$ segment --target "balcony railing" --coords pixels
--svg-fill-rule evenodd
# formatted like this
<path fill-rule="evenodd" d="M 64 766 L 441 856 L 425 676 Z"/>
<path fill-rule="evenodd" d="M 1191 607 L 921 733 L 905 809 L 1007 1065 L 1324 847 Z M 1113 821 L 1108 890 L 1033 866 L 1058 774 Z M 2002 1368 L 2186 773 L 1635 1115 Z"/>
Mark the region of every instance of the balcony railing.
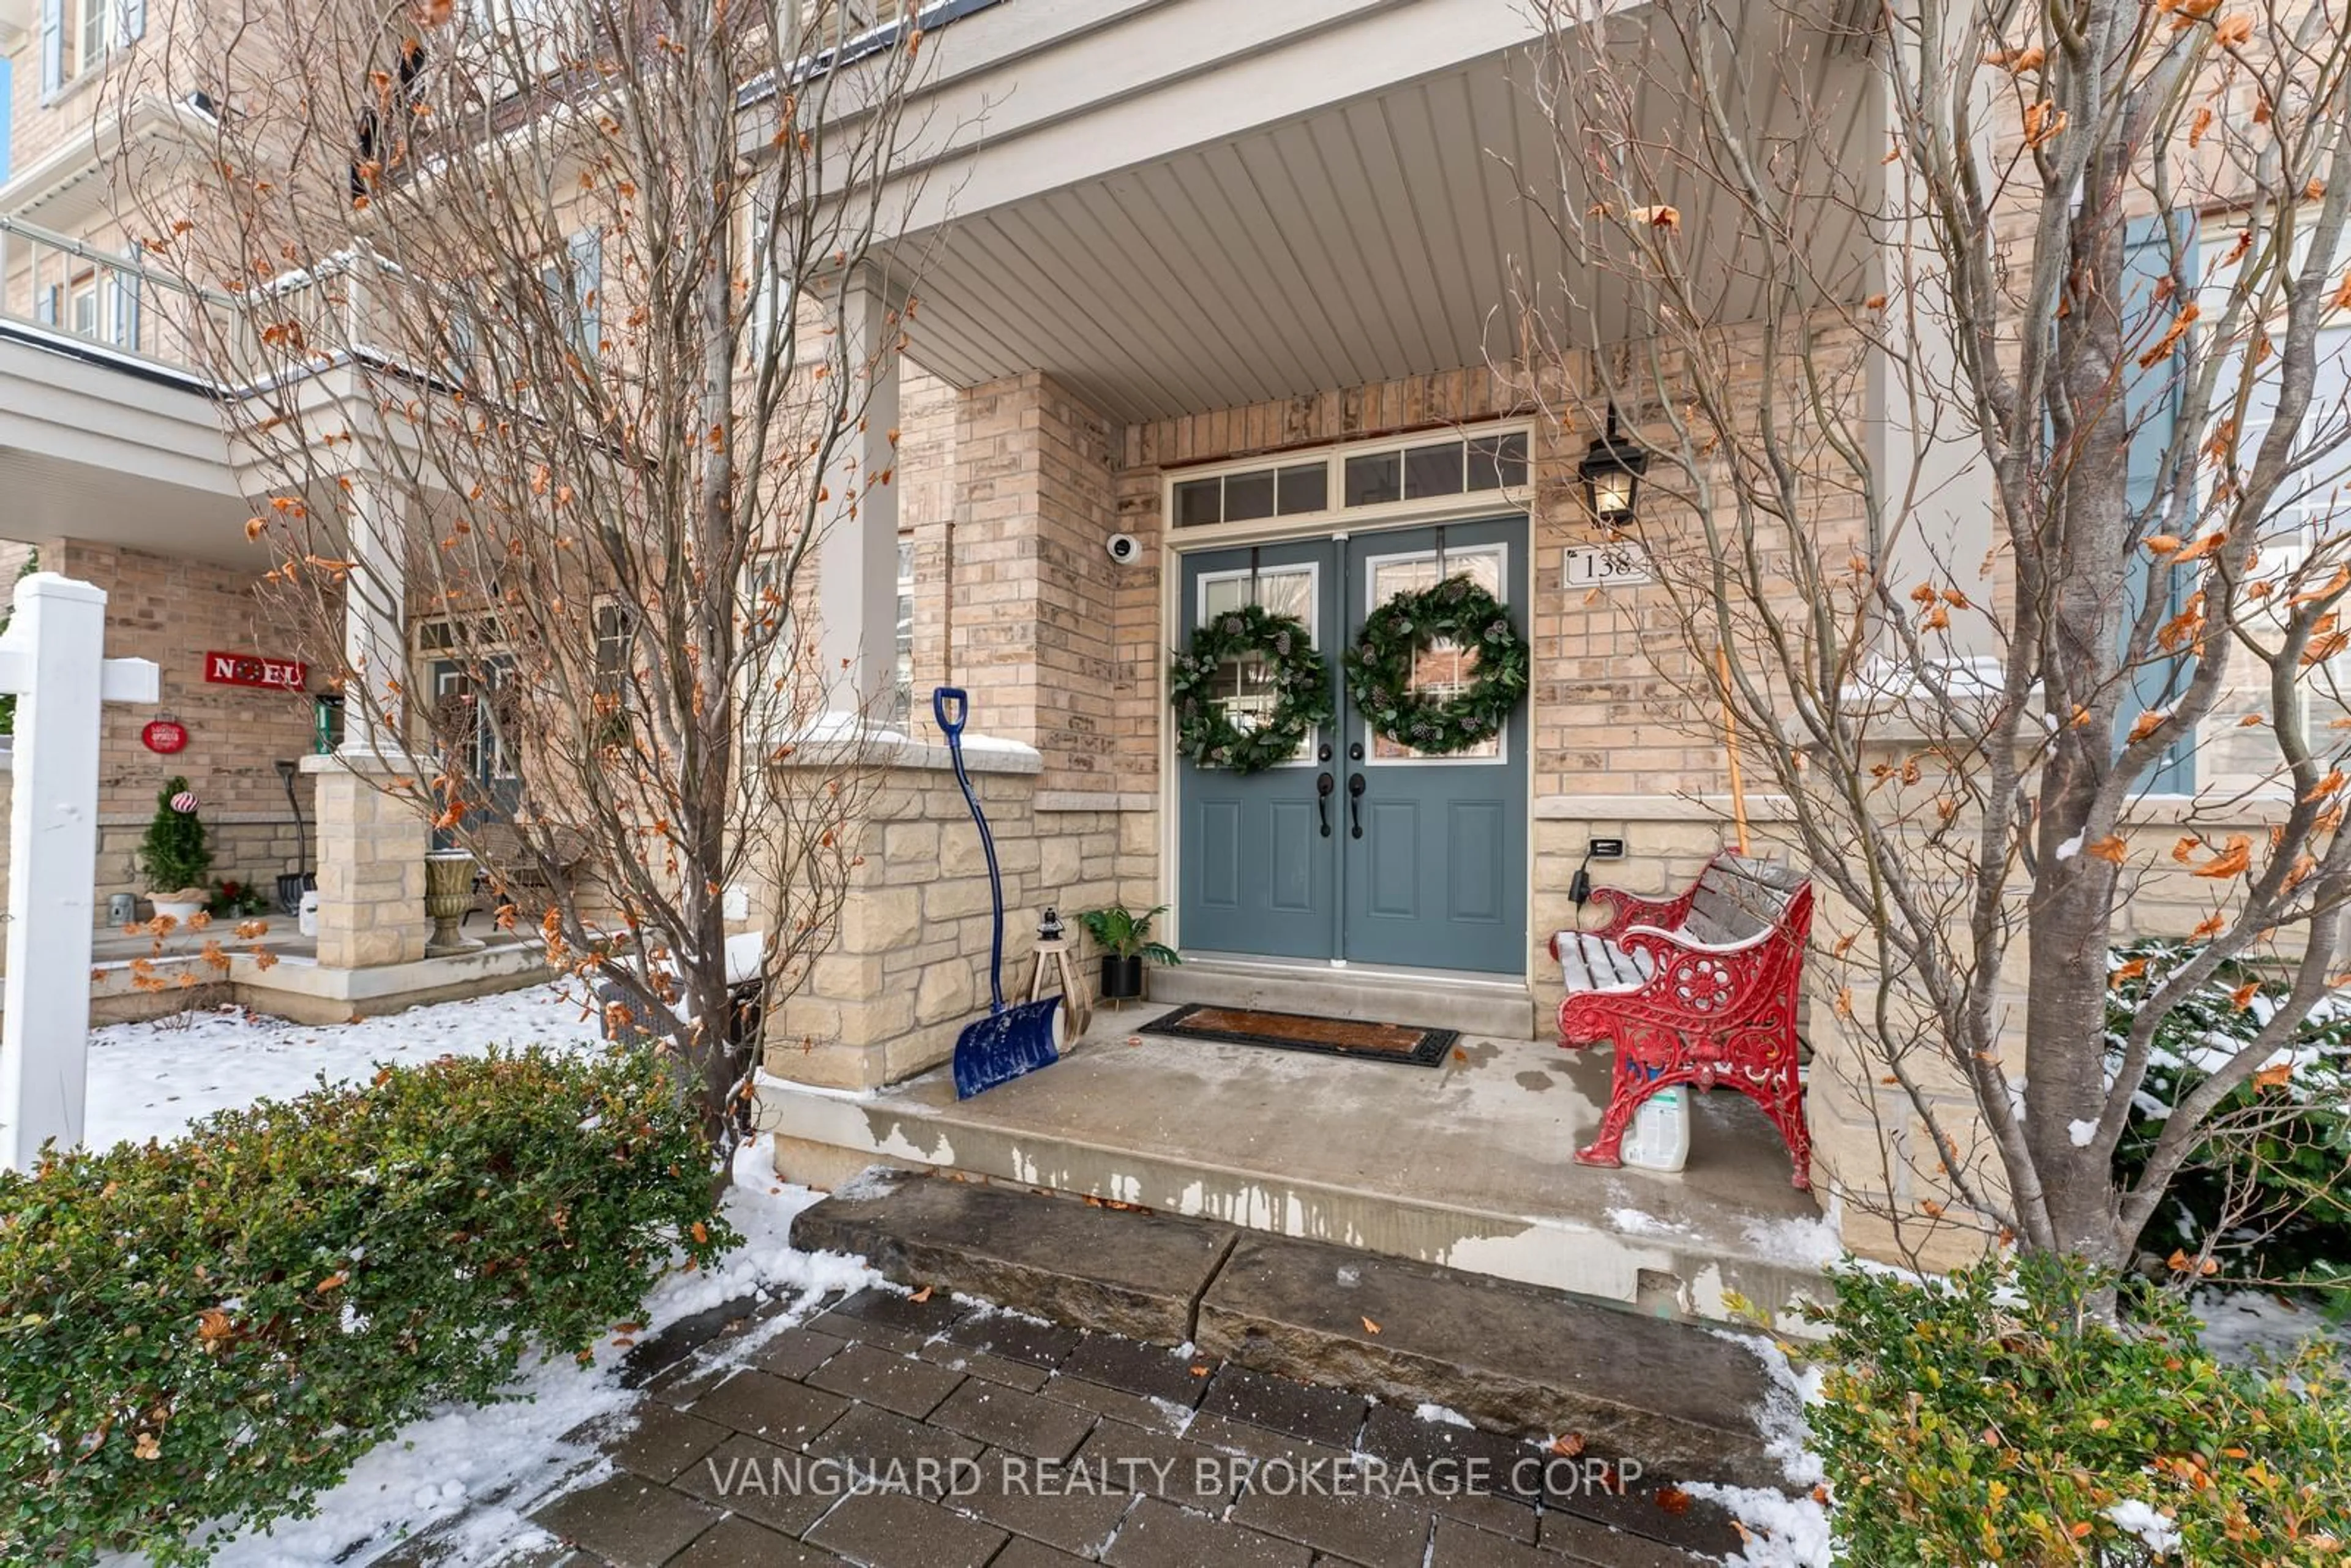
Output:
<path fill-rule="evenodd" d="M 10 217 L 0 217 L 0 319 L 31 330 L 24 335 L 96 361 L 135 366 L 200 388 L 210 387 L 220 348 L 238 331 L 236 305 L 226 294 L 197 290 L 129 256 Z"/>
<path fill-rule="evenodd" d="M 200 289 L 129 256 L 9 217 L 0 217 L 0 325 L 13 329 L 12 335 L 92 361 L 143 372 L 212 395 L 249 395 L 275 380 L 319 372 L 359 357 L 398 369 L 402 358 L 381 345 L 396 340 L 388 312 L 402 284 L 398 269 L 371 257 L 340 252 L 316 266 L 257 284 L 241 298 L 225 291 Z"/>

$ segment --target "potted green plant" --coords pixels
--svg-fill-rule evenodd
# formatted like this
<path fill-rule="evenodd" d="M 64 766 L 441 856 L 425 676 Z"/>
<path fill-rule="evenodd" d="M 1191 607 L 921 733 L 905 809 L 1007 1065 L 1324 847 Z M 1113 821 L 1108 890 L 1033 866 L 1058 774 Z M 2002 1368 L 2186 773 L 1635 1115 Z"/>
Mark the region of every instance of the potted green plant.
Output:
<path fill-rule="evenodd" d="M 175 775 L 164 780 L 158 793 L 156 808 L 141 843 L 137 862 L 157 916 L 168 916 L 183 925 L 205 907 L 213 894 L 207 883 L 213 862 L 205 831 L 198 813 L 198 800 L 185 777 Z"/>
<path fill-rule="evenodd" d="M 1144 996 L 1144 967 L 1146 961 L 1172 967 L 1183 961 L 1173 949 L 1150 938 L 1152 921 L 1167 907 L 1162 904 L 1138 915 L 1119 904 L 1078 914 L 1078 922 L 1102 951 L 1099 979 L 1100 997 L 1106 1000 L 1135 999 Z"/>

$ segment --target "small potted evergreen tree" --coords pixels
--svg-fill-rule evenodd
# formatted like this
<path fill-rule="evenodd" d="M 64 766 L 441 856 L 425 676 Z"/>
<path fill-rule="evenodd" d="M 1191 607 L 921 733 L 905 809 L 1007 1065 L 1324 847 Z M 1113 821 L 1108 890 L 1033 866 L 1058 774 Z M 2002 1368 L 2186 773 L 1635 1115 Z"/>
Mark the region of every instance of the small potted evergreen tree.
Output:
<path fill-rule="evenodd" d="M 169 916 L 183 925 L 204 908 L 211 895 L 208 880 L 213 862 L 204 827 L 197 814 L 198 801 L 185 777 L 174 776 L 165 780 L 158 791 L 156 810 L 144 834 L 137 859 L 157 916 Z"/>
<path fill-rule="evenodd" d="M 1144 968 L 1146 961 L 1165 965 L 1180 964 L 1180 956 L 1171 948 L 1150 938 L 1152 920 L 1167 906 L 1161 905 L 1137 915 L 1120 904 L 1081 913 L 1076 918 L 1102 952 L 1099 979 L 1101 998 L 1107 1000 L 1135 999 L 1144 996 Z"/>

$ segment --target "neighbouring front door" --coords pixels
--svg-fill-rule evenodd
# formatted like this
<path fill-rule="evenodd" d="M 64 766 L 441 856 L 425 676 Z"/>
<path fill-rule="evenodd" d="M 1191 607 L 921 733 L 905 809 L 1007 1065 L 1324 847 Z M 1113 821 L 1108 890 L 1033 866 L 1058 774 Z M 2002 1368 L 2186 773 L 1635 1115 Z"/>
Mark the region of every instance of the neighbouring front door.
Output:
<path fill-rule="evenodd" d="M 1527 632 L 1526 528 L 1521 517 L 1186 553 L 1182 588 L 1186 633 L 1201 618 L 1250 599 L 1306 619 L 1332 669 L 1337 716 L 1328 733 L 1312 737 L 1293 761 L 1243 778 L 1179 758 L 1179 907 L 1181 940 L 1192 950 L 1515 974 L 1525 965 L 1527 719 L 1523 702 L 1503 735 L 1468 753 L 1427 758 L 1371 731 L 1347 700 L 1338 656 L 1372 609 L 1395 594 L 1466 572 L 1504 601 Z M 1472 673 L 1449 648 L 1426 652 L 1416 679 L 1425 688 L 1463 682 Z M 1268 702 L 1258 671 L 1230 665 L 1228 703 Z"/>

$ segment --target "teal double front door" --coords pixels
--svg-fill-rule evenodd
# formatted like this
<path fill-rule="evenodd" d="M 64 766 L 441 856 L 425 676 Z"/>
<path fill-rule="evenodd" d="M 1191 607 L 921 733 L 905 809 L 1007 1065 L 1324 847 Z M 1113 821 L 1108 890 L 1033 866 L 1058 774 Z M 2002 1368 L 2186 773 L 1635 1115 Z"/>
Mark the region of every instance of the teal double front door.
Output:
<path fill-rule="evenodd" d="M 1525 967 L 1528 719 L 1523 701 L 1504 733 L 1468 753 L 1426 757 L 1371 731 L 1348 699 L 1340 657 L 1375 605 L 1451 575 L 1468 574 L 1507 604 L 1522 634 L 1530 633 L 1526 521 L 1516 517 L 1191 551 L 1182 557 L 1179 642 L 1203 619 L 1251 601 L 1305 620 L 1331 670 L 1336 717 L 1287 762 L 1245 776 L 1177 758 L 1179 937 L 1187 951 L 1520 974 Z M 1258 668 L 1237 662 L 1218 677 L 1219 698 L 1241 709 L 1267 700 Z M 1424 653 L 1416 681 L 1424 689 L 1442 689 L 1473 673 L 1442 647 Z"/>

